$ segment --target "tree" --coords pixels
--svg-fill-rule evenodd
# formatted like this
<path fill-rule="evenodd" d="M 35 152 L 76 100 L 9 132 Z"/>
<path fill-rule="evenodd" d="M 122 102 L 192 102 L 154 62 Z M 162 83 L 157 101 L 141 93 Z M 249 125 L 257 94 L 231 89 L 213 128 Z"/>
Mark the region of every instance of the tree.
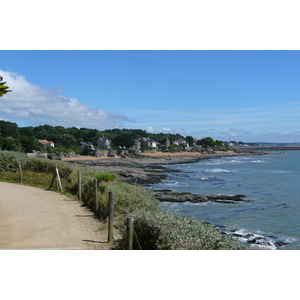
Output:
<path fill-rule="evenodd" d="M 3 81 L 3 78 L 0 74 L 0 97 L 1 97 L 5 94 L 9 92 L 10 92 L 12 91 L 8 89 L 10 88 L 7 86 L 6 87 L 6 82 Z"/>
<path fill-rule="evenodd" d="M 190 147 L 191 146 L 194 144 L 194 138 L 191 136 L 186 136 L 185 140 L 186 140 Z"/>
<path fill-rule="evenodd" d="M 22 135 L 20 139 L 22 150 L 27 153 L 31 153 L 34 150 L 42 149 L 43 148 L 43 144 L 42 146 L 33 136 L 28 136 L 24 135 L 23 137 Z"/>
<path fill-rule="evenodd" d="M 112 144 L 116 147 L 120 146 L 123 147 L 128 148 L 132 147 L 135 141 L 133 137 L 129 134 L 128 133 L 124 133 L 119 135 L 112 140 Z"/>
<path fill-rule="evenodd" d="M 206 147 L 212 147 L 216 145 L 215 141 L 210 137 L 207 137 L 202 139 L 198 141 L 197 140 L 197 145 L 200 145 Z"/>
<path fill-rule="evenodd" d="M 10 136 L 6 136 L 8 137 L 4 137 L 2 147 L 3 150 L 13 151 L 17 151 L 19 150 L 18 139 L 17 141 L 14 137 Z"/>

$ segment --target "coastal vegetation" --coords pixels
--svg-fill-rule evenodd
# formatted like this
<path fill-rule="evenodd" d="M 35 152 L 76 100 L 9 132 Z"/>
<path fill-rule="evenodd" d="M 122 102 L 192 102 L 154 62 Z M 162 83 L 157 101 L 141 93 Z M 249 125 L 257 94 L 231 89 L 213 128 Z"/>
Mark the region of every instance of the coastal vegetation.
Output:
<path fill-rule="evenodd" d="M 159 249 L 163 250 L 182 249 L 209 249 L 213 250 L 230 249 L 245 249 L 242 245 L 227 235 L 223 235 L 215 229 L 213 225 L 190 218 L 181 217 L 164 209 L 159 206 L 159 202 L 150 191 L 145 189 L 141 186 L 128 184 L 117 180 L 115 174 L 111 174 L 114 180 L 112 182 L 100 181 L 98 188 L 98 201 L 101 213 L 99 217 L 105 223 L 109 212 L 109 201 L 108 192 L 114 192 L 115 198 L 115 218 L 117 222 L 114 229 L 119 231 L 121 238 L 114 241 L 113 249 L 123 249 L 126 237 L 125 222 L 126 218 L 130 217 L 134 218 L 134 230 L 135 234 L 134 243 L 134 249 Z M 40 158 L 31 158 L 20 152 L 4 151 L 0 151 L 0 180 L 12 182 L 20 182 L 18 171 L 20 162 L 23 172 L 23 184 L 26 184 L 48 189 L 56 167 L 58 168 L 64 191 L 70 197 L 75 197 L 78 191 L 77 172 L 81 170 L 82 176 L 82 204 L 88 206 L 93 206 L 93 190 L 94 178 L 106 178 L 111 175 L 106 172 L 100 172 L 91 168 L 75 166 L 65 162 L 48 160 Z"/>
<path fill-rule="evenodd" d="M 166 133 L 150 133 L 140 129 L 112 129 L 101 131 L 94 129 L 72 127 L 66 128 L 59 126 L 42 125 L 34 127 L 33 126 L 19 127 L 16 123 L 0 120 L 0 150 L 16 151 L 28 153 L 35 151 L 51 153 L 56 152 L 73 152 L 77 154 L 82 154 L 86 155 L 87 150 L 79 144 L 85 143 L 87 148 L 91 146 L 98 148 L 98 138 L 105 138 L 111 141 L 111 149 L 117 149 L 120 147 L 129 149 L 139 140 L 142 150 L 146 150 L 153 149 L 143 139 L 152 140 L 156 142 L 157 148 L 166 150 L 166 148 L 171 151 L 182 151 L 186 148 L 181 144 L 175 144 L 179 140 L 184 141 L 190 146 L 197 148 L 202 147 L 212 147 L 215 149 L 228 149 L 228 143 L 212 139 L 208 137 L 197 140 L 191 136 L 184 137 L 180 134 Z M 56 146 L 45 145 L 41 144 L 38 140 L 51 141 Z M 170 143 L 169 148 L 165 146 L 167 141 Z"/>

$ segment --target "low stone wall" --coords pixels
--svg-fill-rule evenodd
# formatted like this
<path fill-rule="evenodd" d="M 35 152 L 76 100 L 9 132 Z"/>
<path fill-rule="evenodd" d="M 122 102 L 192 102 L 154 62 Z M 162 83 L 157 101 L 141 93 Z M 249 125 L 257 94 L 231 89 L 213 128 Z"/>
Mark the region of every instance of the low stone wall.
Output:
<path fill-rule="evenodd" d="M 27 157 L 35 157 L 47 159 L 47 153 L 27 153 L 27 155 L 26 153 Z"/>
<path fill-rule="evenodd" d="M 150 150 L 144 150 L 141 152 L 146 153 L 156 153 L 157 151 L 157 149 L 152 149 Z"/>

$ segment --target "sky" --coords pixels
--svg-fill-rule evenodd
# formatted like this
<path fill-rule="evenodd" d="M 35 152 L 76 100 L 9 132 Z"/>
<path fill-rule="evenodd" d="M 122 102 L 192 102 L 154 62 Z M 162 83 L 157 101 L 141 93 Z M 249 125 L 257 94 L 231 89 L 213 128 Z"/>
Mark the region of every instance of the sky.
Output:
<path fill-rule="evenodd" d="M 1 50 L 0 55 L 0 73 L 12 91 L 0 99 L 0 119 L 16 123 L 21 127 L 47 124 L 55 126 L 95 128 L 101 130 L 116 128 L 142 129 L 151 132 L 179 133 L 185 136 L 190 135 L 198 139 L 208 136 L 225 141 L 233 140 L 247 142 L 300 142 L 300 55 L 300 51 L 211 50 L 40 50 Z"/>

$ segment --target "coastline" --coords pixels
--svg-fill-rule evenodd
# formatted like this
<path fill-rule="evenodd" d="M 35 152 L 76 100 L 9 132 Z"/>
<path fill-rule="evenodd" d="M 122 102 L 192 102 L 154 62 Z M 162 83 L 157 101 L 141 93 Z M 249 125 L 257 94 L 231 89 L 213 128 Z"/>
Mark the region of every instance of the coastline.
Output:
<path fill-rule="evenodd" d="M 92 168 L 103 172 L 103 171 L 117 174 L 117 179 L 125 182 L 137 184 L 144 186 L 148 186 L 152 184 L 157 183 L 163 180 L 167 177 L 166 173 L 181 172 L 177 169 L 164 166 L 167 165 L 172 165 L 189 163 L 193 163 L 205 159 L 209 159 L 232 156 L 264 155 L 270 154 L 266 152 L 256 152 L 250 151 L 246 152 L 224 151 L 218 151 L 211 153 L 188 152 L 170 153 L 166 153 L 160 152 L 134 155 L 124 158 L 118 156 L 114 157 L 102 157 L 82 156 L 70 158 L 63 158 L 62 160 L 69 163 Z"/>
<path fill-rule="evenodd" d="M 129 183 L 141 185 L 145 188 L 160 182 L 168 177 L 168 173 L 181 172 L 180 170 L 170 167 L 170 165 L 194 163 L 201 160 L 218 158 L 223 157 L 246 156 L 253 155 L 270 155 L 275 153 L 265 152 L 245 152 L 239 153 L 231 151 L 229 152 L 223 152 L 206 154 L 194 153 L 173 153 L 154 153 L 145 155 L 138 155 L 138 157 L 118 158 L 92 159 L 78 160 L 70 162 L 89 167 L 102 171 L 112 172 L 118 174 L 117 180 Z M 231 206 L 241 202 L 246 203 L 252 207 L 250 204 L 257 201 L 242 199 L 247 196 L 241 195 L 200 194 L 194 194 L 180 191 L 166 190 L 152 190 L 152 194 L 161 202 L 175 202 L 179 203 L 188 202 L 194 203 L 207 202 L 213 202 L 220 203 Z M 243 232 L 238 229 L 232 230 L 223 225 L 209 223 L 217 230 L 223 234 L 231 236 L 240 241 L 242 244 L 250 249 L 277 249 L 281 247 L 287 246 L 290 242 L 274 236 L 264 236 L 260 234 L 250 232 Z"/>

